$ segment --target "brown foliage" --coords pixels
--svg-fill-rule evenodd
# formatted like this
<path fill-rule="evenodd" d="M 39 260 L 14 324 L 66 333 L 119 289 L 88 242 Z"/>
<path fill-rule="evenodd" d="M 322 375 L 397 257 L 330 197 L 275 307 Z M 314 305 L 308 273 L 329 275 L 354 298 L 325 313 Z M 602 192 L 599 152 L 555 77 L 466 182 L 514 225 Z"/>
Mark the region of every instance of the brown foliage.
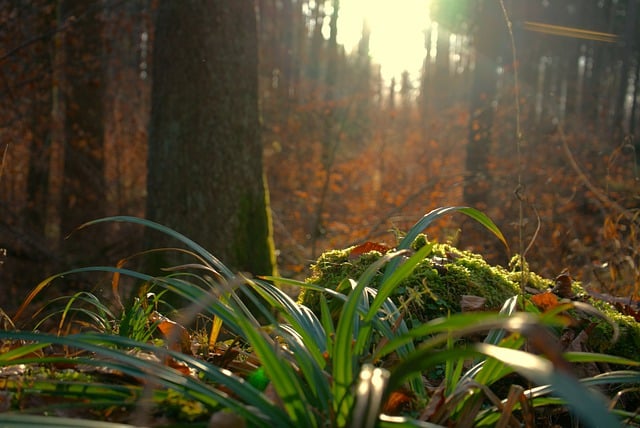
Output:
<path fill-rule="evenodd" d="M 369 241 L 394 245 L 397 235 L 434 207 L 462 204 L 464 187 L 478 186 L 467 172 L 466 158 L 469 130 L 469 69 L 461 66 L 454 74 L 438 69 L 447 61 L 426 62 L 417 88 L 404 78 L 398 88 L 391 89 L 369 57 L 364 38 L 359 51 L 350 55 L 340 46 L 329 46 L 316 25 L 327 18 L 318 6 L 305 15 L 301 2 L 261 0 L 259 84 L 265 169 L 269 184 L 276 245 L 282 274 L 304 276 L 306 267 L 324 250 Z M 148 0 L 96 3 L 61 16 L 51 2 L 33 0 L 26 2 L 4 2 L 0 7 L 0 44 L 6 48 L 0 53 L 3 170 L 0 179 L 0 248 L 7 248 L 7 258 L 1 269 L 4 304 L 16 305 L 24 291 L 42 278 L 75 264 L 111 263 L 140 249 L 140 231 L 119 225 L 72 237 L 73 242 L 86 242 L 86 248 L 70 252 L 61 239 L 71 230 L 61 230 L 61 187 L 64 179 L 106 200 L 106 214 L 144 215 L 146 191 L 147 125 L 149 113 L 149 76 L 155 3 Z M 610 100 L 620 98 L 619 75 L 599 79 L 616 59 L 603 44 L 587 48 L 594 72 L 578 84 L 574 69 L 560 66 L 581 54 L 577 43 L 558 44 L 548 35 L 526 34 L 518 43 L 520 58 L 516 69 L 506 59 L 499 65 L 498 91 L 489 108 L 495 109 L 487 158 L 487 175 L 480 184 L 486 198 L 476 204 L 500 226 L 514 249 L 522 229 L 528 259 L 532 269 L 548 277 L 566 268 L 594 289 L 618 295 L 637 295 L 639 287 L 638 198 L 640 191 L 633 137 L 625 137 L 618 122 L 622 109 Z M 104 68 L 100 76 L 80 76 L 104 86 L 104 153 L 91 153 L 91 158 L 102 159 L 99 190 L 77 176 L 63 177 L 64 146 L 75 125 L 62 126 L 65 110 L 79 101 L 69 99 L 68 79 L 80 70 L 65 66 L 63 44 L 83 44 L 76 31 L 86 23 L 89 15 L 102 26 Z M 434 238 L 448 240 L 483 254 L 493 262 L 507 262 L 507 256 L 493 238 L 454 217 L 440 222 L 427 232 Z M 522 158 L 516 156 L 513 71 L 521 71 L 520 94 Z M 556 97 L 564 78 L 569 103 L 560 115 Z M 462 65 L 472 63 L 465 38 L 455 49 Z M 544 21 L 543 11 L 523 11 L 524 17 Z M 79 192 L 65 200 L 68 206 L 84 196 Z M 518 188 L 518 172 L 522 172 L 522 186 Z M 537 74 L 543 64 L 547 74 Z M 94 62 L 95 54 L 83 59 Z M 632 129 L 637 117 L 629 118 Z"/>

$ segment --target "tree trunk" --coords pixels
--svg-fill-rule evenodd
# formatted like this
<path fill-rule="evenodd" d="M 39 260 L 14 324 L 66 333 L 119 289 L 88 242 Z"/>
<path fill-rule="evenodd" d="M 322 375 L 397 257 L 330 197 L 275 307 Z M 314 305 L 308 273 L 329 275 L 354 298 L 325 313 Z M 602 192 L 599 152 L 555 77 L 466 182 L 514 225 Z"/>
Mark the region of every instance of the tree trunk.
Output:
<path fill-rule="evenodd" d="M 254 274 L 272 274 L 274 267 L 268 200 L 263 176 L 262 150 L 259 138 L 256 19 L 253 0 L 215 1 L 183 0 L 161 2 L 158 9 L 153 57 L 152 105 L 149 140 L 147 217 L 186 235 L 205 247 L 232 269 L 248 271 Z M 174 245 L 151 231 L 147 236 L 147 243 L 154 247 Z M 164 259 L 160 263 L 172 262 Z"/>
<path fill-rule="evenodd" d="M 66 85 L 65 102 L 65 129 L 66 139 L 64 147 L 64 176 L 62 186 L 61 229 L 63 236 L 71 232 L 82 223 L 95 218 L 104 216 L 105 187 L 104 172 L 104 70 L 102 42 L 102 20 L 99 14 L 103 5 L 100 0 L 62 0 L 62 16 L 71 24 L 65 35 L 65 65 L 64 69 Z M 86 239 L 76 238 L 68 243 L 73 246 L 86 244 Z M 76 257 L 77 248 L 71 251 Z"/>
<path fill-rule="evenodd" d="M 476 55 L 476 63 L 472 81 L 470 107 L 469 138 L 467 145 L 466 168 L 468 175 L 464 190 L 464 200 L 467 205 L 481 209 L 487 208 L 490 186 L 488 166 L 488 156 L 491 148 L 494 111 L 493 102 L 496 96 L 497 80 L 497 59 L 501 51 L 501 40 L 505 40 L 504 22 L 502 20 L 502 13 L 497 3 L 492 1 L 485 1 L 477 3 L 477 25 L 474 36 Z"/>
<path fill-rule="evenodd" d="M 629 0 L 627 4 L 627 9 L 625 19 L 624 43 L 620 57 L 621 63 L 621 74 L 616 96 L 614 124 L 614 131 L 620 136 L 625 134 L 625 107 L 628 94 L 630 76 L 633 76 L 634 66 L 632 59 L 634 55 L 637 35 L 636 24 L 638 13 L 638 1 L 634 0 Z"/>
<path fill-rule="evenodd" d="M 49 190 L 49 174 L 51 147 L 50 125 L 42 120 L 51 112 L 51 92 L 47 90 L 51 84 L 52 77 L 50 71 L 52 67 L 51 57 L 46 49 L 50 47 L 45 43 L 39 43 L 34 46 L 35 53 L 32 63 L 37 63 L 41 69 L 46 71 L 37 76 L 38 80 L 44 84 L 29 92 L 29 101 L 32 107 L 29 111 L 29 126 L 33 140 L 30 147 L 29 169 L 27 179 L 27 196 L 28 200 L 24 218 L 26 222 L 24 229 L 29 233 L 39 238 L 45 235 L 47 204 L 47 197 Z M 26 23 L 32 29 L 31 34 L 39 35 L 46 32 L 55 16 L 52 12 L 38 12 L 36 8 L 43 5 L 33 5 L 30 22 Z"/>

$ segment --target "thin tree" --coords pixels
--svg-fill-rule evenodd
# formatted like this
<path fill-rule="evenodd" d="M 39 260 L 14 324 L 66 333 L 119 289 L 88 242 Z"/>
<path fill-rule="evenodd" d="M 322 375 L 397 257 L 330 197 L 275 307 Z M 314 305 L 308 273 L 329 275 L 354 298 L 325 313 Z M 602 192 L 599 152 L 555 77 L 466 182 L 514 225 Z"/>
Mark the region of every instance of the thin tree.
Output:
<path fill-rule="evenodd" d="M 464 198 L 465 204 L 482 209 L 486 208 L 488 201 L 490 187 L 488 157 L 491 148 L 494 113 L 493 103 L 496 95 L 497 83 L 497 59 L 501 52 L 502 45 L 501 41 L 506 40 L 500 13 L 498 2 L 484 0 L 476 3 L 476 26 L 473 35 L 476 53 L 476 63 L 472 81 L 470 100 L 469 136 L 467 147 L 466 167 L 469 178 L 465 185 L 464 192 Z"/>
<path fill-rule="evenodd" d="M 263 176 L 262 149 L 259 138 L 256 17 L 253 0 L 215 1 L 184 0 L 159 2 L 153 53 L 152 106 L 149 137 L 147 217 L 189 236 L 212 252 L 231 268 L 258 274 L 272 274 L 274 265 L 267 197 Z M 161 237 L 150 233 L 146 240 L 153 248 L 167 245 Z"/>

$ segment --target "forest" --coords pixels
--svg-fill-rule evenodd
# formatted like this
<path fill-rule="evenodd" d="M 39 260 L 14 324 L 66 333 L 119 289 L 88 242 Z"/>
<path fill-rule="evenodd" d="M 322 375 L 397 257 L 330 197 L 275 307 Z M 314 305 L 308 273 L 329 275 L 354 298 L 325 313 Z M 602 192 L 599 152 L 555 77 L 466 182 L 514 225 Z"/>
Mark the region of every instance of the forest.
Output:
<path fill-rule="evenodd" d="M 370 29 L 363 25 L 361 41 L 352 52 L 337 43 L 339 8 L 320 2 L 290 1 L 260 1 L 257 33 L 259 98 L 261 121 L 257 134 L 263 151 L 265 176 L 269 188 L 274 238 L 281 273 L 301 273 L 322 251 L 368 241 L 393 242 L 393 231 L 406 230 L 419 215 L 439 206 L 465 204 L 482 210 L 500 226 L 513 245 L 531 246 L 527 255 L 533 269 L 552 277 L 565 269 L 597 289 L 622 295 L 637 292 L 639 255 L 636 237 L 638 200 L 637 143 L 638 16 L 636 2 L 509 1 L 517 54 L 519 118 L 514 107 L 514 68 L 508 35 L 498 4 L 477 10 L 465 1 L 435 2 L 425 13 L 425 59 L 421 74 L 406 72 L 386 82 L 369 54 Z M 147 171 L 155 6 L 151 1 L 78 2 L 28 2 L 3 5 L 3 43 L 2 150 L 3 154 L 1 240 L 7 255 L 2 269 L 5 304 L 20 298 L 25 286 L 70 266 L 116 259 L 144 248 L 141 231 L 115 227 L 65 239 L 81 223 L 108 215 L 144 216 L 148 205 Z M 496 262 L 505 263 L 507 254 L 454 219 L 435 230 L 436 238 L 454 240 Z"/>
<path fill-rule="evenodd" d="M 559 295 L 601 299 L 640 321 L 640 108 L 640 0 L 430 0 L 414 11 L 398 2 L 377 2 L 389 9 L 374 20 L 363 1 L 361 20 L 345 21 L 345 7 L 356 0 L 225 0 L 172 2 L 153 0 L 27 0 L 0 2 L 0 299 L 3 353 L 19 342 L 68 347 L 60 328 L 68 321 L 67 334 L 84 331 L 67 319 L 67 310 L 79 299 L 94 309 L 124 307 L 117 292 L 135 295 L 139 283 L 166 276 L 174 292 L 173 273 L 195 267 L 185 260 L 196 254 L 213 276 L 235 284 L 241 271 L 260 296 L 286 313 L 304 282 L 344 292 L 346 287 L 323 283 L 332 266 L 350 265 L 349 275 L 366 275 L 367 267 L 356 264 L 356 257 L 373 251 L 390 264 L 379 285 L 379 295 L 399 268 L 391 255 L 394 249 L 424 256 L 433 250 L 432 271 L 475 253 L 506 276 L 530 271 L 540 280 L 526 291 L 537 295 L 571 277 L 581 290 Z M 419 52 L 399 43 L 393 50 L 414 55 L 420 69 L 395 72 L 397 65 L 376 58 L 373 40 L 391 39 L 392 10 L 421 17 Z M 207 418 L 219 405 L 243 415 L 249 427 L 286 417 L 291 424 L 321 425 L 300 417 L 300 408 L 245 401 L 241 386 L 228 386 L 235 398 L 227 403 L 218 394 L 210 404 L 197 392 L 187 396 L 205 403 Z M 211 311 L 208 344 L 214 348 L 221 320 L 257 350 L 257 361 L 213 353 L 228 364 L 270 366 L 249 325 L 244 325 L 244 303 L 237 303 L 242 316 L 235 317 L 223 298 Z M 47 321 L 62 313 L 57 336 L 41 342 L 31 333 L 9 333 L 21 319 L 44 314 L 29 305 L 76 295 Z M 445 332 L 429 322 L 433 317 L 413 314 L 392 327 L 373 324 L 382 337 L 407 323 L 428 335 Z M 333 427 L 355 423 L 358 397 L 348 400 L 329 406 Z M 171 320 L 154 312 L 140 324 L 161 330 L 169 344 L 180 335 Z M 463 425 L 465 410 L 446 414 L 462 426 L 488 426 L 497 421 L 476 409 L 474 424 Z M 160 367 L 188 373 L 196 365 L 175 356 L 186 349 L 167 347 L 173 362 Z M 491 348 L 450 350 L 453 362 L 479 354 L 497 359 Z M 637 357 L 623 348 L 606 362 L 627 367 Z M 326 301 L 303 299 L 327 327 Z M 426 246 L 405 242 L 418 224 L 426 226 Z M 443 409 L 427 408 L 424 420 L 444 424 Z M 404 388 L 416 379 L 391 372 L 391 385 Z M 0 373 L 27 354 L 0 358 Z M 343 33 L 355 31 L 360 35 L 353 47 L 344 43 Z M 513 417 L 530 427 L 523 402 Z M 291 297 L 284 297 L 261 282 L 269 278 Z M 628 426 L 640 425 L 637 407 L 629 410 Z M 410 396 L 418 402 L 429 394 L 416 385 Z M 244 414 L 251 405 L 263 409 L 263 419 Z M 277 401 L 283 399 L 289 385 L 274 384 Z M 402 359 L 404 347 L 389 338 L 395 357 Z M 388 303 L 412 309 L 412 297 Z M 159 248 L 175 248 L 179 241 L 190 249 L 170 253 Z M 145 424 L 112 413 L 109 420 Z M 348 393 L 331 383 L 331 398 Z M 180 297 L 196 301 L 198 293 L 184 290 Z M 519 285 L 524 300 L 526 279 L 509 279 Z M 539 312 L 556 308 L 533 300 Z M 142 273 L 122 279 L 125 267 Z M 445 380 L 454 371 L 443 358 Z M 556 365 L 553 349 L 540 351 Z M 186 404 L 176 398 L 171 404 L 183 412 Z M 102 276 L 86 266 L 106 266 Z M 442 317 L 454 306 L 437 306 Z M 444 401 L 452 386 L 437 391 Z M 131 346 L 115 338 L 110 347 Z M 136 310 L 152 311 L 135 299 Z M 383 308 L 374 296 L 370 308 Z M 297 360 L 301 373 L 311 369 Z M 513 352 L 523 344 L 513 339 Z M 471 322 L 459 331 L 472 332 Z M 532 416 L 541 427 L 543 417 Z"/>

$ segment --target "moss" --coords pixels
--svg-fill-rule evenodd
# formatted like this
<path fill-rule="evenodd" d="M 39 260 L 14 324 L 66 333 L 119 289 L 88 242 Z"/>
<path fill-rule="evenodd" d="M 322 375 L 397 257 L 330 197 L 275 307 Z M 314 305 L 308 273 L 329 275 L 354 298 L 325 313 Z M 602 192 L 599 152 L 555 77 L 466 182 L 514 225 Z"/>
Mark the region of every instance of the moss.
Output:
<path fill-rule="evenodd" d="M 462 295 L 472 295 L 486 298 L 485 310 L 498 310 L 509 297 L 520 293 L 521 279 L 525 276 L 524 285 L 529 289 L 548 290 L 553 287 L 554 281 L 542 277 L 533 272 L 517 258 L 512 259 L 511 271 L 499 266 L 491 266 L 479 255 L 458 249 L 450 245 L 435 243 L 432 251 L 398 287 L 392 297 L 393 301 L 405 311 L 405 318 L 412 323 L 418 323 L 459 311 Z M 612 342 L 613 328 L 606 319 L 594 315 L 576 314 L 590 330 L 588 345 L 594 352 L 604 352 L 635 359 L 640 348 L 640 324 L 631 317 L 622 315 L 607 303 L 591 298 L 578 281 L 571 286 L 576 299 L 590 304 L 602 312 L 605 317 L 616 322 L 621 330 L 618 342 Z M 354 258 L 350 257 L 352 247 L 341 250 L 332 250 L 322 254 L 311 268 L 313 273 L 306 282 L 335 290 L 345 278 L 358 279 L 366 268 L 382 256 L 381 252 L 373 251 Z M 319 307 L 319 292 L 306 289 L 299 295 L 299 302 L 317 311 Z M 421 234 L 412 245 L 413 249 L 421 248 L 428 240 Z M 383 274 L 382 270 L 374 279 L 372 285 L 378 286 Z M 337 310 L 338 304 L 330 301 L 330 306 Z"/>
<path fill-rule="evenodd" d="M 507 277 L 512 281 L 520 285 L 524 282 L 525 289 L 527 287 L 539 290 L 545 290 L 554 286 L 554 282 L 552 280 L 544 278 L 535 273 L 530 271 L 529 266 L 526 261 L 523 263 L 519 255 L 515 255 L 511 260 L 509 264 L 510 269 L 507 273 Z M 523 276 L 525 277 L 523 282 Z"/>
<path fill-rule="evenodd" d="M 315 264 L 311 266 L 312 275 L 306 282 L 322 286 L 326 288 L 337 289 L 341 281 L 346 278 L 358 278 L 370 264 L 379 258 L 382 254 L 376 251 L 364 254 L 356 260 L 351 260 L 348 255 L 353 247 L 344 249 L 328 251 L 322 254 L 318 259 Z M 308 289 L 303 289 L 299 295 L 298 300 L 316 312 L 319 307 L 319 293 Z"/>
<path fill-rule="evenodd" d="M 505 268 L 488 265 L 480 255 L 460 250 L 447 244 L 436 243 L 428 257 L 418 264 L 413 273 L 401 283 L 392 297 L 396 304 L 408 308 L 412 318 L 421 322 L 453 312 L 459 312 L 461 296 L 466 294 L 486 298 L 486 309 L 499 309 L 507 298 L 519 293 L 519 285 Z M 346 249 L 329 251 L 323 254 L 312 267 L 312 275 L 306 282 L 333 289 L 345 278 L 357 279 L 369 265 L 381 257 L 381 253 L 374 251 L 364 254 L 357 258 L 350 258 L 351 247 Z M 300 296 L 299 301 L 315 310 L 318 306 L 319 293 L 305 289 Z M 420 235 L 411 247 L 418 250 L 427 242 L 425 235 Z M 373 286 L 378 286 L 383 272 L 374 279 Z"/>
<path fill-rule="evenodd" d="M 270 213 L 269 196 L 265 181 L 264 194 L 247 194 L 240 201 L 237 215 L 239 228 L 234 235 L 235 239 L 232 245 L 235 260 L 234 267 L 259 275 L 275 275 L 275 253 Z"/>
<path fill-rule="evenodd" d="M 596 352 L 608 353 L 629 358 L 637 361 L 640 350 L 640 324 L 633 317 L 622 314 L 618 311 L 609 303 L 593 298 L 588 298 L 588 302 L 612 322 L 618 326 L 619 332 L 619 336 L 617 341 L 612 341 L 614 334 L 614 329 L 610 322 L 600 318 L 594 317 L 589 317 L 591 331 L 587 343 Z M 582 289 L 578 283 L 576 286 Z"/>

